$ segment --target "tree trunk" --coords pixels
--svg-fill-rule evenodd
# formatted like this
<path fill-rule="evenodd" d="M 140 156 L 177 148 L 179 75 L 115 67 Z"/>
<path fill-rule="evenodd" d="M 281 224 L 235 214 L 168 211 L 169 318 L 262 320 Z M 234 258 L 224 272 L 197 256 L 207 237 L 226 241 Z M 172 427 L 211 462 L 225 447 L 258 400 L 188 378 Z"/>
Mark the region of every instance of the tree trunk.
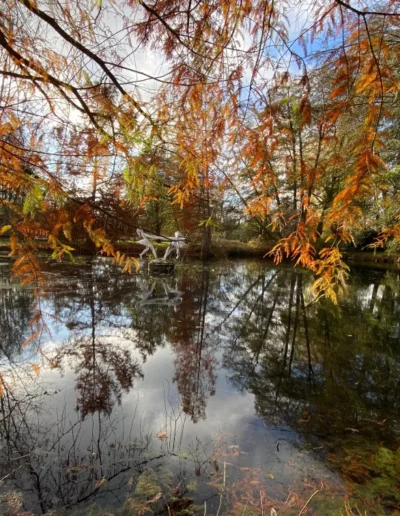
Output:
<path fill-rule="evenodd" d="M 209 260 L 211 257 L 211 240 L 212 242 L 211 226 L 204 225 L 203 230 L 202 254 L 202 260 L 205 261 Z"/>

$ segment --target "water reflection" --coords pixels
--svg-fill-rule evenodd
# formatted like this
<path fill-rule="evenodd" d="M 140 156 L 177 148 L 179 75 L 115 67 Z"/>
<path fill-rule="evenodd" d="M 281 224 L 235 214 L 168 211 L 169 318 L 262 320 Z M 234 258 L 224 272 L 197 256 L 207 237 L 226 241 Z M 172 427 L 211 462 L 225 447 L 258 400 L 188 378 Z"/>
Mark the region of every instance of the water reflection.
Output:
<path fill-rule="evenodd" d="M 164 279 L 154 278 L 151 285 L 150 289 L 142 291 L 139 295 L 140 299 L 139 306 L 154 305 L 162 305 L 168 307 L 173 307 L 176 309 L 182 303 L 183 297 L 184 292 L 177 289 L 176 283 L 174 288 L 168 285 L 167 281 Z M 156 289 L 157 283 L 161 283 L 162 287 L 163 287 L 164 295 L 157 295 Z"/>
<path fill-rule="evenodd" d="M 0 260 L 0 332 L 1 336 L 0 343 L 0 350 L 2 355 L 8 358 L 18 353 L 20 346 L 24 339 L 29 323 L 33 315 L 32 298 L 28 291 L 20 288 L 16 283 L 11 280 L 9 270 L 9 263 Z"/>
<path fill-rule="evenodd" d="M 183 409 L 191 418 L 194 423 L 206 417 L 206 397 L 215 395 L 215 387 L 216 377 L 215 370 L 217 362 L 211 340 L 206 338 L 206 317 L 209 309 L 210 281 L 210 270 L 204 267 L 198 277 L 194 289 L 190 288 L 190 284 L 185 284 L 182 288 L 186 288 L 186 299 L 181 311 L 172 317 L 170 326 L 168 330 L 168 337 L 176 357 L 175 362 L 175 374 L 172 380 L 177 383 L 178 391 L 181 396 Z"/>
<path fill-rule="evenodd" d="M 152 449 L 152 438 L 141 426 L 133 433 L 133 421 L 118 417 L 103 416 L 100 411 L 86 426 L 82 417 L 70 413 L 67 401 L 52 408 L 52 413 L 43 408 L 51 405 L 48 398 L 53 394 L 36 387 L 35 392 L 16 395 L 8 391 L 0 403 L 2 448 L 0 467 L 3 483 L 2 490 L 5 494 L 0 499 L 2 514 L 26 514 L 23 510 L 28 510 L 28 514 L 47 514 L 51 510 L 61 509 L 69 514 L 76 507 L 85 506 L 95 500 L 100 505 L 122 505 L 126 495 L 140 476 L 151 468 L 154 472 L 162 474 L 166 469 L 165 460 L 175 454 L 166 445 L 156 450 Z M 178 476 L 184 476 L 184 465 L 178 464 L 176 469 Z M 6 489 L 7 483 L 13 486 L 11 492 Z M 82 507 L 75 514 L 82 514 Z M 177 434 L 176 419 L 174 419 Z"/>
<path fill-rule="evenodd" d="M 179 481 L 178 495 L 188 507 L 188 484 L 196 479 L 196 493 L 189 495 L 199 503 L 208 500 L 209 511 L 234 514 L 233 501 L 243 513 L 239 494 L 244 487 L 243 467 L 251 468 L 246 495 L 257 515 L 268 495 L 271 505 L 284 513 L 305 500 L 288 502 L 290 491 L 307 495 L 307 486 L 331 485 L 331 493 L 349 487 L 349 482 L 365 483 L 378 474 L 365 464 L 361 450 L 377 457 L 380 449 L 395 450 L 399 447 L 400 383 L 400 282 L 397 272 L 354 270 L 347 293 L 337 307 L 328 302 L 310 303 L 311 276 L 295 269 L 270 267 L 263 262 L 218 263 L 209 267 L 193 264 L 179 267 L 174 278 L 155 278 L 144 275 L 121 276 L 105 259 L 82 266 L 48 265 L 48 280 L 42 303 L 52 336 L 19 351 L 33 314 L 31 290 L 21 288 L 10 280 L 6 266 L 0 267 L 1 284 L 2 377 L 9 387 L 0 401 L 0 478 L 5 478 L 2 491 L 15 490 L 17 507 L 41 515 L 51 510 L 82 511 L 91 500 L 104 507 L 122 508 L 146 471 L 172 470 Z M 227 476 L 235 492 L 225 498 L 213 495 Z M 309 510 L 321 515 L 322 495 L 314 498 Z M 323 460 L 341 474 L 340 478 L 322 467 Z M 394 498 L 381 493 L 389 509 Z M 157 511 L 167 510 L 157 498 Z"/>
<path fill-rule="evenodd" d="M 370 272 L 361 275 L 355 270 L 353 283 L 338 307 L 327 302 L 306 306 L 305 298 L 309 284 L 307 276 L 293 271 L 278 271 L 271 285 L 263 278 L 260 288 L 248 293 L 241 304 L 241 316 L 228 323 L 232 338 L 224 358 L 224 366 L 233 372 L 230 379 L 236 388 L 253 392 L 256 396 L 256 412 L 268 422 L 287 423 L 298 430 L 300 417 L 301 428 L 314 435 L 335 435 L 362 427 L 364 433 L 368 422 L 376 423 L 372 432 L 394 432 L 399 413 L 400 357 L 398 328 L 399 322 L 399 276 L 392 273 Z M 385 418 L 386 425 L 377 424 Z"/>

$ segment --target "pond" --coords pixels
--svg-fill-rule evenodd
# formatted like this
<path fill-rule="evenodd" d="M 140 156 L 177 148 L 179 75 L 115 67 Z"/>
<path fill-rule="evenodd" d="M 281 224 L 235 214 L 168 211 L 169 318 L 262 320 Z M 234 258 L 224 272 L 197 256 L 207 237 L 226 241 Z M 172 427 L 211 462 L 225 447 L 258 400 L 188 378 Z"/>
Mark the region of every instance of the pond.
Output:
<path fill-rule="evenodd" d="M 0 400 L 0 513 L 5 515 L 28 514 L 116 515 L 144 514 L 189 515 L 396 514 L 400 506 L 400 277 L 396 271 L 353 268 L 346 293 L 337 306 L 327 301 L 311 303 L 312 275 L 303 271 L 262 261 L 239 261 L 178 264 L 171 278 L 152 277 L 144 271 L 124 276 L 107 259 L 96 259 L 82 265 L 44 263 L 46 282 L 36 300 L 31 286 L 22 287 L 10 276 L 9 261 L 0 262 L 1 294 L 0 330 L 2 390 Z M 41 338 L 30 341 L 30 322 L 41 316 Z"/>

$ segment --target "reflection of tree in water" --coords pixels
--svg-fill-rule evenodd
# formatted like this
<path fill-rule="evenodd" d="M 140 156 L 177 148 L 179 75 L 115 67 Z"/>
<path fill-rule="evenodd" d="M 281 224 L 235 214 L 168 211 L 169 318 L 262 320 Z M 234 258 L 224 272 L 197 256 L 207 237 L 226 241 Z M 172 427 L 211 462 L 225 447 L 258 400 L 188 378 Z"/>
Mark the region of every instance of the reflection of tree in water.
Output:
<path fill-rule="evenodd" d="M 183 409 L 191 418 L 195 422 L 205 417 L 205 411 L 207 396 L 215 394 L 215 383 L 216 379 L 215 372 L 216 361 L 205 340 L 206 333 L 206 317 L 208 305 L 210 284 L 210 270 L 203 267 L 199 284 L 193 281 L 184 286 L 185 294 L 185 302 L 182 306 L 177 316 L 173 316 L 169 333 L 169 337 L 173 344 L 174 351 L 177 355 L 175 362 L 175 373 L 174 380 L 177 384 L 178 391 L 182 398 Z"/>
<path fill-rule="evenodd" d="M 141 376 L 140 367 L 128 349 L 122 349 L 115 340 L 109 340 L 105 337 L 98 337 L 94 335 L 88 336 L 72 337 L 72 341 L 58 354 L 55 360 L 55 365 L 61 367 L 72 360 L 76 375 L 75 381 L 77 392 L 77 407 L 80 411 L 83 418 L 98 411 L 107 414 L 111 414 L 113 407 L 116 402 L 120 405 L 123 392 L 127 393 L 133 386 L 133 379 Z"/>
<path fill-rule="evenodd" d="M 183 408 L 194 422 L 206 417 L 206 408 L 207 398 L 215 394 L 216 375 L 215 370 L 217 363 L 214 352 L 221 346 L 220 337 L 231 318 L 241 303 L 241 299 L 231 307 L 230 297 L 235 295 L 245 287 L 244 298 L 251 294 L 253 287 L 265 280 L 264 273 L 259 271 L 259 267 L 250 265 L 236 267 L 228 272 L 219 269 L 219 274 L 211 274 L 210 268 L 192 269 L 190 275 L 181 277 L 181 287 L 185 292 L 185 301 L 180 307 L 179 313 L 173 314 L 168 335 L 176 355 L 174 380 L 177 384 L 178 390 L 182 398 Z M 263 292 L 267 289 L 269 283 L 264 283 Z"/>
<path fill-rule="evenodd" d="M 106 264 L 101 265 L 102 274 L 97 266 L 87 267 L 85 276 L 79 278 L 80 286 L 79 292 L 52 286 L 57 295 L 54 301 L 56 315 L 66 321 L 72 331 L 69 344 L 60 351 L 55 364 L 61 367 L 72 357 L 76 374 L 77 404 L 83 417 L 97 410 L 109 414 L 115 402 L 119 403 L 123 392 L 127 392 L 132 387 L 134 378 L 142 374 L 128 347 L 120 348 L 117 338 L 109 335 L 113 327 L 122 338 L 134 345 L 134 349 L 140 352 L 144 360 L 161 345 L 165 345 L 167 335 L 174 344 L 174 350 L 177 354 L 175 378 L 185 411 L 196 421 L 205 416 L 206 397 L 215 393 L 215 359 L 205 343 L 205 319 L 209 306 L 210 271 L 204 269 L 193 278 L 192 270 L 184 273 L 179 277 L 179 285 L 168 280 L 160 280 L 138 276 L 133 279 L 115 279 Z M 111 274 L 111 278 L 105 281 L 106 274 Z"/>
<path fill-rule="evenodd" d="M 77 391 L 77 407 L 80 411 L 83 418 L 98 411 L 110 415 L 116 401 L 120 405 L 123 392 L 129 392 L 133 385 L 133 378 L 141 376 L 140 367 L 137 361 L 133 358 L 130 350 L 121 348 L 116 338 L 112 339 L 104 335 L 97 335 L 97 326 L 101 324 L 104 317 L 104 308 L 98 299 L 96 285 L 91 274 L 87 283 L 88 294 L 86 299 L 89 309 L 89 317 L 79 324 L 80 330 L 72 334 L 69 343 L 61 349 L 54 361 L 55 366 L 62 367 L 66 359 L 74 365 L 76 376 L 75 382 Z M 85 328 L 89 330 L 88 334 L 84 333 Z"/>
<path fill-rule="evenodd" d="M 206 339 L 205 312 L 218 313 L 221 296 L 218 284 L 213 285 L 213 295 L 210 300 L 210 271 L 201 269 L 185 270 L 178 277 L 178 283 L 168 278 L 163 281 L 141 275 L 124 276 L 107 261 L 96 260 L 79 267 L 55 264 L 45 266 L 48 279 L 45 289 L 46 311 L 54 316 L 50 322 L 55 331 L 64 324 L 70 332 L 69 342 L 59 352 L 53 364 L 63 368 L 72 358 L 76 374 L 77 402 L 83 416 L 98 410 L 109 414 L 115 402 L 120 403 L 122 394 L 132 387 L 134 378 L 140 375 L 140 369 L 129 348 L 130 345 L 141 354 L 143 360 L 170 339 L 177 354 L 175 379 L 186 410 L 196 420 L 205 416 L 206 397 L 215 391 L 215 360 Z M 10 326 L 4 333 L 18 347 L 24 338 L 16 340 Z M 144 300 L 143 295 L 149 292 L 157 280 L 153 297 Z M 18 320 L 28 326 L 28 320 L 19 313 Z M 126 343 L 121 348 L 117 336 Z M 25 292 L 17 288 L 19 294 Z M 72 282 L 75 288 L 69 288 Z"/>
<path fill-rule="evenodd" d="M 169 450 L 151 436 L 141 432 L 134 434 L 132 430 L 134 420 L 126 422 L 115 417 L 93 415 L 84 420 L 77 413 L 75 418 L 68 414 L 68 407 L 62 405 L 62 397 L 57 397 L 59 410 L 53 413 L 45 409 L 52 395 L 29 383 L 29 394 L 23 389 L 18 393 L 9 391 L 0 400 L 0 475 L 3 480 L 0 501 L 0 513 L 9 516 L 20 514 L 94 514 L 87 506 L 96 501 L 95 510 L 102 514 L 104 509 L 108 514 L 138 514 L 130 509 L 129 493 L 135 494 L 135 486 L 151 470 L 157 479 L 162 477 L 171 467 L 168 459 L 172 456 L 179 457 L 183 455 L 178 445 L 173 450 Z M 193 459 L 186 453 L 176 468 L 182 483 L 187 476 L 185 463 Z M 180 431 L 180 425 L 174 412 L 173 423 L 169 426 L 171 440 L 179 444 L 179 439 L 174 439 L 173 430 Z M 182 486 L 181 493 L 174 492 L 174 504 L 186 493 Z M 128 494 L 127 502 L 120 510 L 114 509 L 122 504 Z"/>
<path fill-rule="evenodd" d="M 34 310 L 31 293 L 28 289 L 21 288 L 19 284 L 10 278 L 10 269 L 8 265 L 0 267 L 0 281 L 1 285 L 0 292 L 0 349 L 2 353 L 9 358 L 18 353 L 20 346 L 24 341 L 28 335 L 29 323 L 32 318 Z"/>
<path fill-rule="evenodd" d="M 312 279 L 300 272 L 281 270 L 266 292 L 257 284 L 242 302 L 240 315 L 228 323 L 231 341 L 224 358 L 225 365 L 234 372 L 230 380 L 239 388 L 249 390 L 256 395 L 256 412 L 269 423 L 275 422 L 287 424 L 300 431 L 333 439 L 349 435 L 375 438 L 378 434 L 384 439 L 392 441 L 396 417 L 400 414 L 398 390 L 400 383 L 400 360 L 399 341 L 400 289 L 399 276 L 388 273 L 370 273 L 366 281 L 355 270 L 353 282 L 337 307 L 326 301 L 306 306 L 305 293 Z M 377 424 L 385 419 L 385 425 Z"/>
<path fill-rule="evenodd" d="M 171 279 L 162 278 L 142 278 L 140 285 L 140 290 L 134 302 L 127 307 L 132 318 L 131 326 L 137 333 L 137 347 L 141 352 L 144 359 L 149 355 L 153 354 L 158 347 L 166 345 L 165 336 L 170 323 L 172 314 L 177 311 L 181 311 L 181 305 L 183 292 L 178 290 L 175 280 L 175 288 L 173 288 Z"/>
<path fill-rule="evenodd" d="M 131 276 L 123 275 L 108 262 L 92 262 L 81 269 L 68 271 L 69 275 L 76 276 L 75 280 L 78 287 L 74 289 L 66 288 L 63 278 L 57 275 L 49 288 L 48 296 L 56 317 L 64 321 L 72 332 L 68 344 L 61 349 L 56 359 L 56 365 L 63 367 L 72 357 L 76 374 L 77 403 L 83 417 L 97 410 L 106 413 L 110 413 L 115 402 L 120 403 L 123 392 L 127 392 L 132 388 L 134 378 L 142 376 L 137 360 L 132 357 L 132 350 L 139 351 L 144 361 L 149 354 L 153 354 L 159 345 L 164 345 L 165 341 L 164 336 L 171 316 L 163 305 L 144 305 L 140 302 L 142 294 L 154 280 L 141 276 Z M 124 341 L 123 348 L 120 342 Z"/>

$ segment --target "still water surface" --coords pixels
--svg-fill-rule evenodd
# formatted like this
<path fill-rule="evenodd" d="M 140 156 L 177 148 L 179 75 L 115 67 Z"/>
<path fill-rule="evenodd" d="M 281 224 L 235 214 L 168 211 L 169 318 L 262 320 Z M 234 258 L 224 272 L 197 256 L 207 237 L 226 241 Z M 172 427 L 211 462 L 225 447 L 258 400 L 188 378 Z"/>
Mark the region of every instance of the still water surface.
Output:
<path fill-rule="evenodd" d="M 354 269 L 348 290 L 337 307 L 328 302 L 310 303 L 312 277 L 301 271 L 257 261 L 218 262 L 205 266 L 195 263 L 176 266 L 175 277 L 163 279 L 145 274 L 123 275 L 105 260 L 98 259 L 82 266 L 56 264 L 46 265 L 46 285 L 39 301 L 34 302 L 32 289 L 20 287 L 10 276 L 8 262 L 0 263 L 1 293 L 1 374 L 6 388 L 0 401 L 0 514 L 109 514 L 219 514 L 352 514 L 358 508 L 370 514 L 392 513 L 400 505 L 398 481 L 400 470 L 400 349 L 400 284 L 398 272 Z M 20 346 L 29 336 L 29 323 L 39 307 L 45 324 L 39 341 Z"/>

